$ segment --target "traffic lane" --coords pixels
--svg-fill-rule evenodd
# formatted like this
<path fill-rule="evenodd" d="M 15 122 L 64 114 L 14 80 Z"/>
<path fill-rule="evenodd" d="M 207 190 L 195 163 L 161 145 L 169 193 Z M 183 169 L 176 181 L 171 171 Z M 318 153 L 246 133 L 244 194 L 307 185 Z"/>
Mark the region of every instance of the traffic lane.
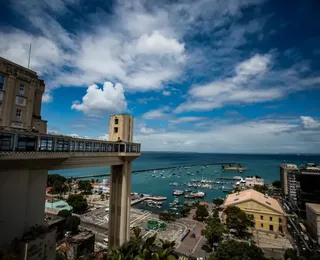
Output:
<path fill-rule="evenodd" d="M 307 243 L 302 236 L 301 237 L 300 231 L 297 227 L 297 223 L 296 223 L 289 217 L 287 218 L 291 220 L 291 226 L 290 224 L 286 225 L 288 226 L 288 231 L 291 235 L 293 238 L 296 244 L 296 245 L 300 252 L 308 250 L 310 251 L 310 250 Z"/>

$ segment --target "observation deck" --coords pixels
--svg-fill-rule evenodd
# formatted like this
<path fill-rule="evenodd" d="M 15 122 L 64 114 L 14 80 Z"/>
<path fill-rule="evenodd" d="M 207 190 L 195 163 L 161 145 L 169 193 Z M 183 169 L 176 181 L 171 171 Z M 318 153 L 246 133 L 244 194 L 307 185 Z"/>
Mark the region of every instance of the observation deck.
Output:
<path fill-rule="evenodd" d="M 122 165 L 125 160 L 132 160 L 140 156 L 140 150 L 141 144 L 118 141 L 109 141 L 66 136 L 49 134 L 42 134 L 30 132 L 10 131 L 0 130 L 0 170 L 15 169 L 46 169 L 51 170 L 90 167 L 112 165 Z"/>

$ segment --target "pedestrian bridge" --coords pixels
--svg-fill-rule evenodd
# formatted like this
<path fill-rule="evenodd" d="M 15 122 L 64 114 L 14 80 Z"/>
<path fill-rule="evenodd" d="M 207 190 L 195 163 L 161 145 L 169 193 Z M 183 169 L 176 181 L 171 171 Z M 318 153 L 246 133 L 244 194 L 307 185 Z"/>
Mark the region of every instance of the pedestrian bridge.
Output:
<path fill-rule="evenodd" d="M 122 165 L 124 160 L 132 160 L 140 156 L 140 149 L 141 145 L 138 143 L 131 143 L 118 141 L 114 142 L 103 140 L 90 139 L 66 136 L 61 135 L 43 134 L 27 132 L 0 131 L 0 170 L 13 169 L 46 169 L 51 170 L 75 168 L 90 167 L 112 165 Z"/>

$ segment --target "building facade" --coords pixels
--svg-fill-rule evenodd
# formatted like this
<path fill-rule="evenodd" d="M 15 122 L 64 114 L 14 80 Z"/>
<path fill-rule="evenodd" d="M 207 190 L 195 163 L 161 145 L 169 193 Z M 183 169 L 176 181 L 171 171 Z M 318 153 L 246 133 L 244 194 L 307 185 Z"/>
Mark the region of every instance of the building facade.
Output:
<path fill-rule="evenodd" d="M 246 177 L 245 180 L 245 186 L 250 187 L 254 187 L 252 186 L 257 185 L 261 186 L 264 185 L 264 179 L 260 178 L 256 176 L 251 176 L 253 177 Z"/>
<path fill-rule="evenodd" d="M 41 133 L 46 133 L 47 129 L 47 121 L 41 119 L 41 110 L 42 98 L 45 88 L 45 84 L 43 80 L 39 79 L 37 73 L 12 62 L 1 57 L 0 58 L 0 128 L 6 129 L 19 129 L 29 131 L 33 131 Z"/>
<path fill-rule="evenodd" d="M 305 216 L 306 212 L 306 203 L 320 203 L 320 166 L 312 163 L 308 163 L 307 165 L 298 167 L 292 164 L 282 164 L 280 167 L 280 175 L 282 190 L 282 192 L 286 200 L 289 201 L 294 208 L 299 211 L 301 216 Z"/>
<path fill-rule="evenodd" d="M 125 114 L 119 114 L 115 115 L 110 116 L 109 134 L 108 139 L 110 141 L 115 141 L 132 142 L 133 138 L 133 118 L 131 115 Z"/>
<path fill-rule="evenodd" d="M 320 243 L 320 204 L 308 203 L 306 203 L 306 214 L 307 228 L 311 236 L 316 240 L 319 245 Z"/>
<path fill-rule="evenodd" d="M 240 192 L 228 195 L 223 205 L 223 208 L 226 208 L 230 206 L 234 206 L 238 207 L 246 213 L 246 214 L 254 216 L 255 228 L 260 230 L 273 232 L 276 233 L 285 233 L 286 229 L 286 220 L 285 213 L 278 201 L 274 199 L 252 189 L 248 189 Z"/>

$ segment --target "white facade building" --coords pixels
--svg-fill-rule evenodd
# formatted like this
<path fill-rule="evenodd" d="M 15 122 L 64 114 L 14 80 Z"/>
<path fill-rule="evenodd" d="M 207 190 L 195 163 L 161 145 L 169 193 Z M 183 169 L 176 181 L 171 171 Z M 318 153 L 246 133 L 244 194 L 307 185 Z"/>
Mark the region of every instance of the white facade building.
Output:
<path fill-rule="evenodd" d="M 251 177 L 246 177 L 245 180 L 245 186 L 252 187 L 255 185 L 262 185 L 260 186 L 264 185 L 264 179 L 255 177 L 255 176 Z"/>

